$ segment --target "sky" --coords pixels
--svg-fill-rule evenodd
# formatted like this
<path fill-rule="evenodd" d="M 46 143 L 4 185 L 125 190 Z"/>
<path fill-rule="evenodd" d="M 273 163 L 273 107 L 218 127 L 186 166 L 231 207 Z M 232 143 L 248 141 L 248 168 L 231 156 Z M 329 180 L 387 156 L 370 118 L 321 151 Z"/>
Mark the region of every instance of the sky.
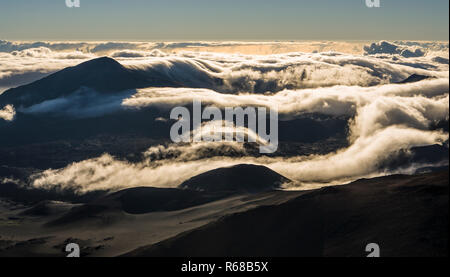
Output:
<path fill-rule="evenodd" d="M 368 8 L 363 0 L 316 0 L 312 1 L 298 0 L 228 0 L 224 1 L 214 0 L 81 0 L 80 8 L 68 8 L 64 0 L 43 0 L 37 1 L 15 0 L 0 0 L 0 39 L 7 40 L 136 40 L 141 41 L 164 40 L 383 40 L 449 40 L 449 0 L 381 0 L 381 8 Z"/>

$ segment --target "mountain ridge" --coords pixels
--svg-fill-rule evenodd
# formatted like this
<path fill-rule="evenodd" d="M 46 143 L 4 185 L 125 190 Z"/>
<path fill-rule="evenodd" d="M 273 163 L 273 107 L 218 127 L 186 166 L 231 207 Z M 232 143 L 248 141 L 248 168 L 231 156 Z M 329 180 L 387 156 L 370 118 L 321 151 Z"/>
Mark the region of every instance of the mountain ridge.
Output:
<path fill-rule="evenodd" d="M 29 84 L 10 89 L 0 95 L 0 106 L 11 104 L 17 107 L 28 107 L 41 102 L 67 96 L 81 88 L 86 87 L 94 90 L 100 93 L 113 93 L 127 90 L 147 87 L 152 86 L 174 86 L 174 83 L 159 76 L 156 78 L 139 72 L 139 71 L 127 68 L 112 58 L 106 57 L 102 57 L 87 61 L 72 67 L 68 67 L 41 79 Z"/>

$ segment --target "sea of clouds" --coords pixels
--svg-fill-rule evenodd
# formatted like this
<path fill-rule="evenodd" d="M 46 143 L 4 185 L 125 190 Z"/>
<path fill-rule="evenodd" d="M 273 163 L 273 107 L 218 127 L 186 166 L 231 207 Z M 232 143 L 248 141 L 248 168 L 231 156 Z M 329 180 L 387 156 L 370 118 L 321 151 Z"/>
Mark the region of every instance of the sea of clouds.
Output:
<path fill-rule="evenodd" d="M 125 64 L 143 67 L 160 64 L 161 69 L 166 65 L 175 72 L 177 64 L 184 75 L 191 66 L 194 73 L 206 66 L 209 71 L 219 70 L 222 74 L 228 74 L 228 82 L 250 81 L 240 89 L 247 90 L 262 78 L 277 80 L 272 86 L 299 85 L 294 81 L 303 75 L 308 80 L 303 82 L 301 86 L 320 86 L 340 84 L 350 84 L 365 85 L 391 81 L 397 81 L 411 73 L 424 73 L 424 70 L 441 72 L 448 68 L 448 42 L 388 42 L 384 41 L 375 43 L 325 42 L 193 42 L 24 42 L 0 41 L 0 93 L 11 87 L 15 87 L 35 81 L 64 68 L 98 57 L 107 55 Z M 405 65 L 404 71 L 391 68 Z"/>
<path fill-rule="evenodd" d="M 290 157 L 274 156 L 253 156 L 238 142 L 209 142 L 155 146 L 146 151 L 142 162 L 131 162 L 117 159 L 109 154 L 72 164 L 62 169 L 50 169 L 32 176 L 30 181 L 35 187 L 52 188 L 56 186 L 74 189 L 83 192 L 99 189 L 117 189 L 138 186 L 175 187 L 188 178 L 215 168 L 244 163 L 265 165 L 291 179 L 294 183 L 284 184 L 287 189 L 301 189 L 348 182 L 359 178 L 377 176 L 393 173 L 411 173 L 421 165 L 412 165 L 392 171 L 381 171 L 379 165 L 414 147 L 438 144 L 448 146 L 448 132 L 429 128 L 440 121 L 449 121 L 449 61 L 448 42 L 378 42 L 361 44 L 327 42 L 245 43 L 234 42 L 158 43 L 92 43 L 77 42 L 65 43 L 24 43 L 0 41 L 0 87 L 12 87 L 40 78 L 58 70 L 103 55 L 109 55 L 128 68 L 151 75 L 156 74 L 181 85 L 180 87 L 146 88 L 124 93 L 112 98 L 104 99 L 94 91 L 84 90 L 68 97 L 55 99 L 23 109 L 6 106 L 0 110 L 0 118 L 12 121 L 16 112 L 39 113 L 46 112 L 65 113 L 75 117 L 96 116 L 119 110 L 136 110 L 190 105 L 195 100 L 201 100 L 203 104 L 221 107 L 248 106 L 277 108 L 281 119 L 291 119 L 311 113 L 333 116 L 350 116 L 348 141 L 350 146 L 329 154 Z M 401 83 L 413 74 L 431 77 L 415 83 Z M 96 105 L 76 105 L 86 96 Z M 284 51 L 266 54 L 276 46 Z M 231 151 L 240 154 L 233 157 L 223 154 Z M 249 54 L 241 49 L 253 49 L 257 54 Z M 193 130 L 194 135 L 204 135 L 201 130 Z M 302 48 L 308 51 L 288 51 Z"/>
<path fill-rule="evenodd" d="M 99 189 L 116 189 L 141 185 L 161 187 L 175 187 L 186 179 L 211 169 L 243 163 L 248 163 L 264 165 L 295 181 L 289 188 L 306 188 L 346 182 L 359 178 L 383 175 L 391 172 L 379 172 L 379 165 L 391 159 L 403 151 L 407 151 L 413 147 L 446 143 L 449 134 L 439 130 L 429 131 L 430 125 L 441 120 L 448 120 L 449 110 L 448 79 L 443 78 L 404 85 L 392 84 L 365 88 L 354 86 L 350 87 L 344 86 L 318 89 L 298 90 L 287 90 L 271 95 L 227 95 L 208 90 L 190 90 L 185 88 L 171 89 L 143 89 L 135 96 L 124 100 L 123 105 L 135 108 L 175 105 L 187 105 L 195 99 L 220 107 L 235 106 L 263 106 L 271 108 L 278 107 L 280 115 L 291 118 L 304 113 L 315 113 L 331 115 L 348 115 L 353 117 L 350 123 L 349 147 L 330 154 L 292 157 L 253 157 L 248 154 L 242 144 L 234 142 L 205 142 L 189 144 L 153 147 L 143 154 L 146 158 L 143 162 L 135 163 L 118 160 L 108 154 L 92 159 L 70 165 L 66 168 L 46 171 L 33 177 L 33 185 L 40 187 L 51 187 L 55 185 L 74 188 L 84 191 Z M 240 153 L 239 158 L 223 156 L 223 152 Z M 217 154 L 211 158 L 211 149 L 216 149 Z M 413 172 L 413 168 L 405 168 L 403 172 Z M 200 130 L 194 130 L 194 135 Z"/>

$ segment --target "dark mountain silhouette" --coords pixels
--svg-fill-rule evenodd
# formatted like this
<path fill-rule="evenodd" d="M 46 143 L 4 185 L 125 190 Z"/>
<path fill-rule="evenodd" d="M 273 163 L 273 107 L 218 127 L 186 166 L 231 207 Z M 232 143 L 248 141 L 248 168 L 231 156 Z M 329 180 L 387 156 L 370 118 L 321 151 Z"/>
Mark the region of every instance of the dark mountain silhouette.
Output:
<path fill-rule="evenodd" d="M 282 184 L 290 181 L 290 180 L 274 171 L 264 166 L 253 165 L 249 164 L 243 164 L 225 168 L 215 169 L 196 176 L 186 181 L 180 185 L 180 188 L 194 190 L 212 192 L 228 191 L 235 192 L 255 192 L 273 190 L 279 188 Z"/>
<path fill-rule="evenodd" d="M 418 82 L 423 80 L 433 78 L 432 76 L 428 76 L 416 74 L 413 74 L 404 80 L 399 82 L 399 84 L 403 84 L 410 83 Z"/>
<path fill-rule="evenodd" d="M 111 200 L 119 202 L 123 210 L 128 213 L 135 214 L 139 214 L 157 211 L 170 211 L 179 210 L 203 204 L 222 198 L 227 195 L 221 194 L 209 194 L 196 191 L 184 190 L 172 188 L 138 187 L 120 191 L 105 198 Z"/>
<path fill-rule="evenodd" d="M 106 57 L 102 57 L 85 62 L 73 67 L 69 67 L 48 76 L 42 79 L 29 84 L 8 90 L 0 96 L 0 107 L 9 104 L 19 107 L 21 106 L 26 107 L 49 100 L 69 95 L 82 87 L 87 87 L 95 90 L 101 93 L 111 93 L 118 92 L 130 89 L 142 88 L 152 86 L 178 86 L 170 81 L 165 79 L 161 74 L 156 77 L 137 70 L 128 69 L 113 59 Z"/>
<path fill-rule="evenodd" d="M 183 64 L 175 64 L 173 69 L 167 70 L 159 67 L 143 69 L 134 69 L 125 67 L 115 60 L 108 57 L 102 57 L 85 62 L 75 66 L 66 68 L 37 81 L 15 88 L 10 89 L 0 95 L 0 108 L 10 103 L 16 107 L 28 107 L 49 100 L 70 95 L 82 87 L 89 88 L 101 93 L 111 93 L 134 89 L 149 87 L 181 87 L 204 88 L 212 88 L 220 91 L 220 85 L 224 82 L 219 78 L 215 78 L 198 72 L 194 69 Z M 400 84 L 415 82 L 434 77 L 415 74 L 400 82 Z M 262 92 L 269 91 L 278 91 L 275 89 L 271 89 L 265 85 L 264 88 L 255 90 Z"/>
<path fill-rule="evenodd" d="M 285 121 L 279 121 L 279 141 L 296 142 L 301 142 L 310 143 L 328 139 L 329 138 L 334 138 L 341 137 L 345 139 L 348 135 L 348 121 L 352 118 L 345 116 L 338 117 L 326 116 L 312 113 L 308 113 L 291 120 Z"/>
<path fill-rule="evenodd" d="M 190 190 L 184 190 L 173 188 L 135 187 L 135 188 L 125 189 L 99 198 L 87 204 L 73 208 L 68 212 L 55 220 L 47 223 L 47 226 L 56 226 L 75 223 L 81 220 L 87 219 L 100 213 L 111 211 L 121 211 L 131 214 L 142 214 L 154 212 L 180 210 L 200 205 L 224 198 L 228 194 L 211 194 Z"/>
<path fill-rule="evenodd" d="M 46 200 L 44 200 L 24 211 L 19 214 L 21 216 L 30 216 L 34 217 L 49 216 L 56 214 L 64 213 L 65 212 L 73 206 L 73 204 L 62 202 Z"/>

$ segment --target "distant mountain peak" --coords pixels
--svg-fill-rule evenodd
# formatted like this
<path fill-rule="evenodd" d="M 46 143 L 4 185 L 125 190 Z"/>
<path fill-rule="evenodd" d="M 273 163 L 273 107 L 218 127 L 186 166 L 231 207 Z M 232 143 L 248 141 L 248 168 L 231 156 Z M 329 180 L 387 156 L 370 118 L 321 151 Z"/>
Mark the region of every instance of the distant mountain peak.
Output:
<path fill-rule="evenodd" d="M 429 76 L 417 74 L 412 74 L 408 78 L 398 83 L 402 84 L 418 82 L 423 80 L 433 78 L 432 76 Z"/>
<path fill-rule="evenodd" d="M 120 69 L 124 69 L 126 68 L 114 59 L 106 56 L 104 57 L 96 58 L 82 63 L 76 66 L 70 68 L 81 69 L 102 69 L 113 68 Z"/>
<path fill-rule="evenodd" d="M 112 58 L 106 57 L 102 57 L 87 61 L 75 66 L 66 68 L 42 79 L 26 85 L 10 89 L 0 95 L 0 106 L 10 104 L 15 106 L 28 107 L 45 101 L 68 96 L 83 87 L 92 89 L 101 93 L 111 93 L 151 86 L 170 86 L 173 84 L 163 78 L 157 77 L 149 76 L 138 71 L 128 69 Z"/>

